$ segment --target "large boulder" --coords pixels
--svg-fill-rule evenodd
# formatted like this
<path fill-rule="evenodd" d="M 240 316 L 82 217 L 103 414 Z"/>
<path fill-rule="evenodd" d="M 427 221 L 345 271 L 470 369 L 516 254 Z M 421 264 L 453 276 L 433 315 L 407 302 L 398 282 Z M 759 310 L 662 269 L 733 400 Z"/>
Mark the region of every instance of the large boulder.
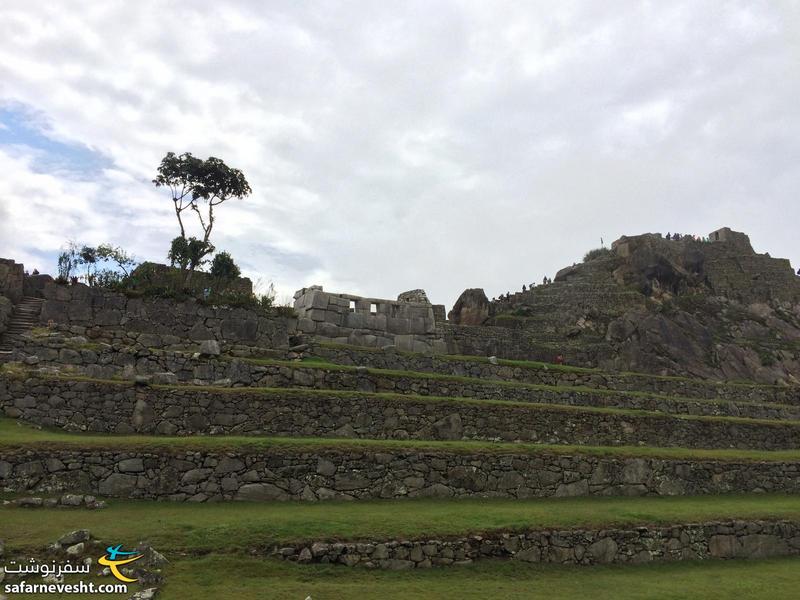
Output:
<path fill-rule="evenodd" d="M 397 300 L 400 302 L 420 303 L 431 304 L 427 296 L 425 291 L 422 289 L 416 289 L 414 290 L 407 291 L 398 295 Z"/>
<path fill-rule="evenodd" d="M 448 320 L 453 323 L 459 325 L 481 325 L 488 319 L 490 307 L 488 298 L 482 288 L 472 288 L 466 290 L 461 294 L 451 310 L 448 314 Z"/>

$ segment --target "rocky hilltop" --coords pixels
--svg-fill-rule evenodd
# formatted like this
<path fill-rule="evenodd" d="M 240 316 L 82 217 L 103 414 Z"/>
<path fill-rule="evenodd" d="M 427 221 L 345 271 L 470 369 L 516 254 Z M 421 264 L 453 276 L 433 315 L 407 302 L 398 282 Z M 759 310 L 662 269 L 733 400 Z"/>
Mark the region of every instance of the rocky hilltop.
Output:
<path fill-rule="evenodd" d="M 540 344 L 564 355 L 568 362 L 616 370 L 699 376 L 707 378 L 753 380 L 766 383 L 796 383 L 800 377 L 800 280 L 787 260 L 755 253 L 747 235 L 723 227 L 703 240 L 686 237 L 677 241 L 652 233 L 618 239 L 611 248 L 590 253 L 584 262 L 559 271 L 553 282 L 489 302 L 479 289 L 466 290 L 449 315 L 452 323 L 519 330 Z"/>

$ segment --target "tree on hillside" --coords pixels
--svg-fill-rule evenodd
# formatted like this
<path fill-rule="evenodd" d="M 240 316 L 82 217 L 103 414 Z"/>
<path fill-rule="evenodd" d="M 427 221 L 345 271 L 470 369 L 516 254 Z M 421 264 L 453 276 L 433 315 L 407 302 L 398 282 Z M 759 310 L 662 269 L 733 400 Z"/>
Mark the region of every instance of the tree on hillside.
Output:
<path fill-rule="evenodd" d="M 177 266 L 183 271 L 193 272 L 202 264 L 206 262 L 205 257 L 213 252 L 215 248 L 212 244 L 204 242 L 192 236 L 188 238 L 178 236 L 172 240 L 167 257 L 170 261 L 171 266 Z"/>
<path fill-rule="evenodd" d="M 252 192 L 251 188 L 240 170 L 228 166 L 220 159 L 213 157 L 203 160 L 195 157 L 190 153 L 176 154 L 169 151 L 160 163 L 157 177 L 152 181 L 156 187 L 169 187 L 175 211 L 180 227 L 181 235 L 172 242 L 169 258 L 180 266 L 183 271 L 188 271 L 187 280 L 196 267 L 204 262 L 204 258 L 213 252 L 214 246 L 209 242 L 215 219 L 214 208 L 231 198 L 243 198 Z M 203 234 L 203 239 L 187 238 L 182 214 L 188 209 L 197 215 Z"/>
<path fill-rule="evenodd" d="M 241 273 L 239 268 L 235 263 L 229 252 L 221 251 L 215 255 L 212 262 L 210 271 L 213 276 L 225 280 L 233 280 L 239 277 Z"/>
<path fill-rule="evenodd" d="M 85 274 L 81 277 L 87 285 L 111 288 L 115 286 L 129 276 L 132 269 L 137 264 L 135 258 L 120 247 L 107 243 L 94 247 L 84 245 L 80 246 L 74 242 L 70 241 L 66 245 L 64 250 L 58 255 L 58 282 L 66 283 L 70 280 L 78 281 L 79 277 L 72 275 L 82 264 L 85 268 Z"/>

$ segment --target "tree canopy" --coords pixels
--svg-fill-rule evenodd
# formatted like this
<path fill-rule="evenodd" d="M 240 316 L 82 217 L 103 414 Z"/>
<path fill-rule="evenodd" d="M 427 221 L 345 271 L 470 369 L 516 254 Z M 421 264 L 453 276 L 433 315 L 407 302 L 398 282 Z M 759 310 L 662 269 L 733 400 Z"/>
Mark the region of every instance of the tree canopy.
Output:
<path fill-rule="evenodd" d="M 231 198 L 244 198 L 253 191 L 241 170 L 227 166 L 224 161 L 213 156 L 205 160 L 195 157 L 189 152 L 178 155 L 169 151 L 162 160 L 156 178 L 152 181 L 156 187 L 167 187 L 170 191 L 181 234 L 172 243 L 168 258 L 183 270 L 194 271 L 214 249 L 210 239 L 215 220 L 214 208 Z M 187 236 L 182 214 L 188 209 L 196 214 L 203 233 L 202 239 Z"/>

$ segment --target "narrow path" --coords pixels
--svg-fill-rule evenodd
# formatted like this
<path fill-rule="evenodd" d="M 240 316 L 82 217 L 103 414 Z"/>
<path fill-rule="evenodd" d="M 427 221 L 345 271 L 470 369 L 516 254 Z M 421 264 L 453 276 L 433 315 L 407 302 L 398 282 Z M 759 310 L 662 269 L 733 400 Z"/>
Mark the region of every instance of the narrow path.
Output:
<path fill-rule="evenodd" d="M 9 321 L 7 330 L 0 336 L 0 353 L 4 353 L 9 354 L 12 350 L 14 345 L 14 341 L 18 336 L 31 330 L 38 322 L 38 320 L 44 300 L 40 298 L 26 296 L 15 308 Z"/>

